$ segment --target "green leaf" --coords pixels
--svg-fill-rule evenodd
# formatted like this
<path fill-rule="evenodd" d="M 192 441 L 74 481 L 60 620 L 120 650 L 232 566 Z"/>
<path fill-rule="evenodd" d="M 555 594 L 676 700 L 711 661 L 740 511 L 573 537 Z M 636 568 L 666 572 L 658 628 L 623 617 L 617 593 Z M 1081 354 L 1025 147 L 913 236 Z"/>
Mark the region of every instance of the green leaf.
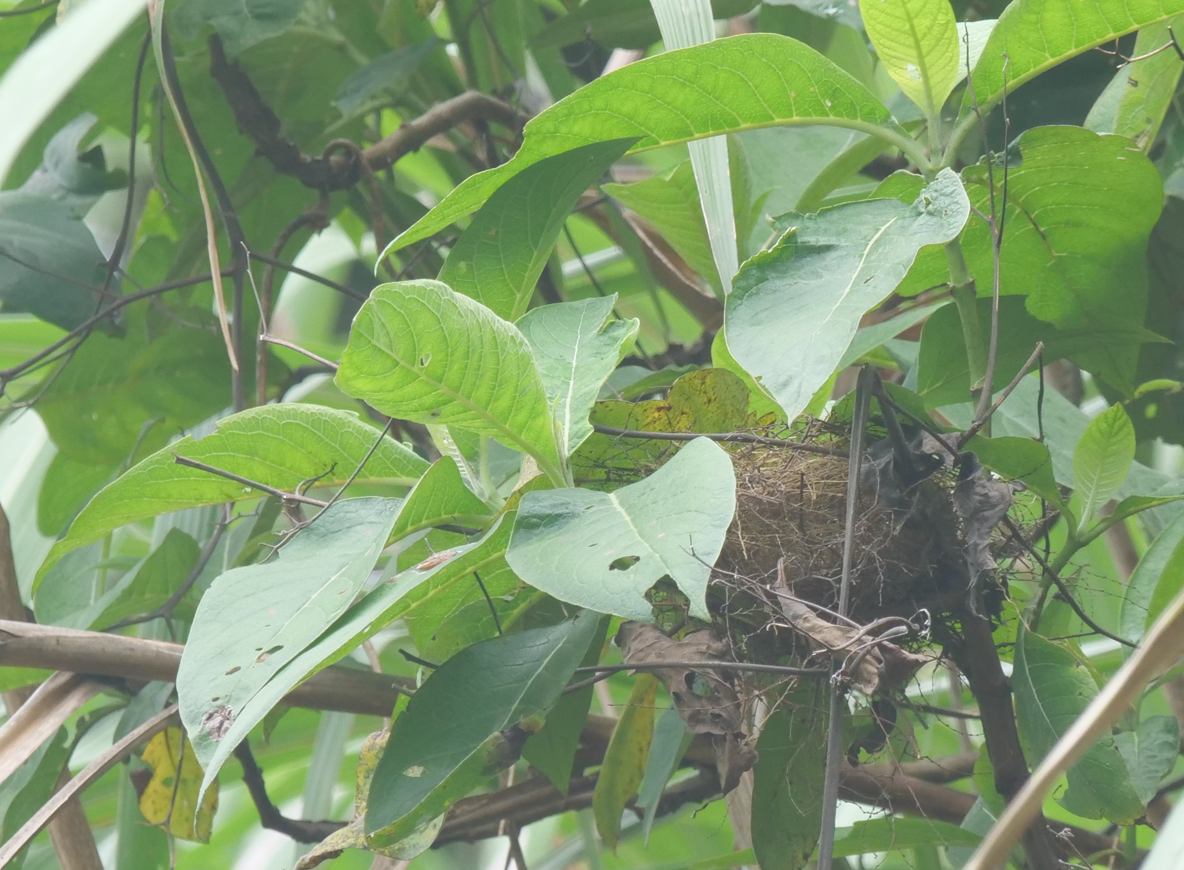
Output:
<path fill-rule="evenodd" d="M 397 842 L 418 826 L 443 814 L 450 806 L 504 766 L 516 760 L 518 752 L 506 730 L 525 719 L 539 715 L 553 704 L 574 672 L 596 632 L 600 621 L 596 614 L 586 613 L 554 626 L 496 638 L 466 648 L 439 667 L 418 690 L 394 724 L 388 745 L 373 775 L 364 825 L 369 843 L 379 846 Z"/>
<path fill-rule="evenodd" d="M 1131 56 L 1142 59 L 1122 65 L 1095 103 L 1083 126 L 1097 133 L 1111 133 L 1129 138 L 1146 154 L 1151 148 L 1173 98 L 1184 63 L 1175 50 L 1163 50 L 1172 44 L 1171 25 L 1184 25 L 1184 18 L 1178 17 L 1171 22 L 1165 21 L 1140 29 Z"/>
<path fill-rule="evenodd" d="M 856 363 L 862 358 L 920 322 L 932 317 L 938 310 L 948 306 L 948 301 L 928 306 L 921 306 L 904 312 L 888 320 L 859 329 L 856 333 L 836 368 L 840 370 Z"/>
<path fill-rule="evenodd" d="M 72 747 L 68 739 L 67 729 L 60 728 L 0 784 L 0 839 L 6 841 L 22 827 L 55 792 L 59 776 L 68 762 Z M 10 866 L 18 870 L 27 851 L 23 851 Z"/>
<path fill-rule="evenodd" d="M 1047 446 L 1029 438 L 1008 437 L 986 438 L 977 434 L 965 447 L 975 453 L 982 465 L 1007 480 L 1021 480 L 1037 495 L 1055 505 L 1063 503 L 1053 473 L 1052 459 Z"/>
<path fill-rule="evenodd" d="M 658 174 L 642 181 L 629 184 L 612 183 L 603 185 L 604 192 L 649 222 L 700 277 L 711 286 L 717 288 L 721 287 L 719 276 L 711 253 L 707 229 L 700 203 L 692 165 L 689 160 L 681 163 L 668 175 Z"/>
<path fill-rule="evenodd" d="M 862 0 L 859 5 L 867 34 L 887 71 L 911 100 L 919 106 L 931 122 L 935 122 L 945 101 L 959 79 L 960 54 L 962 47 L 953 10 L 947 0 Z"/>
<path fill-rule="evenodd" d="M 603 383 L 627 351 L 640 326 L 637 318 L 626 321 L 609 320 L 616 301 L 616 295 L 579 301 L 546 305 L 528 312 L 517 324 L 533 352 L 560 437 L 564 456 L 570 456 L 593 431 L 588 418 Z"/>
<path fill-rule="evenodd" d="M 234 481 L 175 463 L 174 453 L 273 487 L 289 491 L 314 478 L 323 486 L 341 485 L 349 478 L 379 436 L 379 431 L 361 420 L 356 413 L 309 405 L 279 404 L 250 409 L 220 421 L 215 432 L 196 441 L 188 436 L 142 461 L 98 493 L 76 518 L 65 539 L 55 545 L 37 574 L 37 583 L 66 552 L 99 539 L 125 524 L 181 509 L 261 497 L 259 492 Z M 354 482 L 411 486 L 428 469 L 428 463 L 399 442 L 384 437 Z"/>
<path fill-rule="evenodd" d="M 1128 582 L 1120 610 L 1118 632 L 1125 638 L 1136 643 L 1142 640 L 1146 630 L 1184 585 L 1184 512 L 1180 512 L 1155 538 L 1140 559 Z"/>
<path fill-rule="evenodd" d="M 560 47 L 591 40 L 605 47 L 636 49 L 647 49 L 662 37 L 651 5 L 643 0 L 587 0 L 583 4 L 551 22 L 534 36 L 529 43 L 534 48 Z M 712 12 L 715 19 L 726 19 L 741 15 L 751 10 L 755 4 L 754 0 L 712 0 Z"/>
<path fill-rule="evenodd" d="M 527 493 L 521 500 L 507 561 L 523 581 L 561 600 L 601 612 L 647 622 L 652 620 L 651 607 L 643 595 L 661 578 L 668 575 L 689 599 L 691 615 L 707 619 L 705 592 L 710 573 L 735 510 L 735 483 L 729 457 L 718 445 L 706 439 L 696 439 L 648 478 L 610 493 L 581 489 L 563 489 Z"/>
<path fill-rule="evenodd" d="M 641 135 L 634 152 L 747 129 L 781 125 L 830 124 L 900 138 L 904 135 L 887 110 L 866 87 L 812 49 L 792 39 L 772 34 L 749 34 L 669 52 L 632 64 L 598 79 L 535 117 L 525 128 L 523 145 L 508 164 L 468 177 L 435 209 L 391 243 L 387 252 L 423 239 L 477 209 L 507 178 L 542 159 L 583 144 Z"/>
<path fill-rule="evenodd" d="M 728 347 L 738 363 L 772 394 L 790 419 L 796 417 L 834 370 L 857 331 L 861 316 L 895 289 L 923 245 L 945 243 L 956 236 L 965 222 L 970 207 L 957 176 L 945 169 L 910 205 L 893 198 L 846 204 L 812 215 L 789 214 L 777 219 L 778 228 L 789 231 L 773 249 L 750 258 L 737 277 L 732 295 L 727 300 L 724 326 Z"/>
<path fill-rule="evenodd" d="M 633 137 L 589 144 L 542 159 L 510 177 L 487 199 L 451 250 L 438 279 L 456 291 L 479 302 L 503 319 L 515 321 L 524 314 L 558 235 L 577 200 L 637 139 Z"/>
<path fill-rule="evenodd" d="M 196 39 L 205 25 L 212 25 L 225 42 L 227 55 L 233 57 L 255 44 L 284 33 L 294 24 L 306 0 L 189 0 L 178 5 L 170 20 L 179 37 L 189 40 Z"/>
<path fill-rule="evenodd" d="M 680 763 L 694 737 L 693 733 L 688 729 L 677 708 L 673 706 L 668 707 L 659 719 L 655 728 L 647 760 L 645 773 L 638 789 L 637 808 L 643 812 L 643 842 L 648 845 L 649 835 L 657 816 L 658 807 L 664 790 Z"/>
<path fill-rule="evenodd" d="M 455 461 L 449 457 L 442 457 L 433 464 L 409 492 L 400 509 L 390 534 L 392 540 L 397 540 L 433 526 L 454 525 L 467 528 L 484 526 L 491 517 L 491 509 L 465 486 Z"/>
<path fill-rule="evenodd" d="M 1166 715 L 1149 716 L 1140 721 L 1136 731 L 1125 731 L 1114 735 L 1115 743 L 1125 762 L 1134 788 L 1143 804 L 1149 803 L 1155 795 L 1163 778 L 1172 771 L 1180 749 L 1180 731 L 1178 722 L 1174 716 Z"/>
<path fill-rule="evenodd" d="M 754 770 L 751 825 L 753 848 L 762 870 L 798 870 L 806 865 L 817 844 L 822 816 L 827 718 L 825 695 L 816 684 L 798 686 L 767 718 L 757 743 L 758 760 Z"/>
<path fill-rule="evenodd" d="M 90 231 L 75 212 L 65 203 L 43 196 L 12 192 L 0 196 L 0 302 L 6 312 L 27 312 L 67 330 L 73 329 L 95 313 L 99 305 L 98 289 L 102 287 L 105 272 L 104 259 Z"/>
<path fill-rule="evenodd" d="M 946 822 L 930 819 L 899 817 L 885 817 L 856 822 L 851 828 L 837 829 L 834 856 L 840 857 L 913 848 L 926 845 L 953 846 L 977 846 L 982 836 Z"/>
<path fill-rule="evenodd" d="M 214 781 L 222 761 L 233 747 L 222 742 L 227 727 L 245 706 L 276 673 L 310 645 L 346 611 L 369 576 L 385 544 L 401 502 L 392 499 L 360 498 L 336 502 L 315 522 L 296 533 L 271 561 L 234 569 L 219 576 L 201 598 L 177 676 L 180 711 L 197 758 L 205 770 L 202 792 Z"/>
<path fill-rule="evenodd" d="M 1017 722 L 1021 737 L 1032 753 L 1032 764 L 1038 763 L 1077 720 L 1097 693 L 1097 686 L 1089 672 L 1064 647 L 1025 630 L 1021 627 L 1017 638 L 1012 682 L 1015 693 Z M 1087 818 L 1106 818 L 1117 824 L 1129 824 L 1142 815 L 1143 806 L 1134 790 L 1125 764 L 1110 734 L 1106 732 L 1067 773 L 1069 789 L 1059 801 L 1068 811 Z"/>
<path fill-rule="evenodd" d="M 1078 534 L 1084 532 L 1097 512 L 1117 493 L 1128 475 L 1135 455 L 1136 437 L 1133 425 L 1122 405 L 1114 405 L 1096 417 L 1089 423 L 1076 448 L 1073 461 L 1076 490 L 1081 500 Z"/>
<path fill-rule="evenodd" d="M 529 737 L 522 750 L 522 758 L 543 773 L 563 795 L 567 796 L 575 758 L 592 700 L 593 686 L 589 685 L 578 691 L 566 691 L 549 711 L 541 729 Z M 599 660 L 609 623 L 607 618 L 601 620 L 601 628 L 593 638 L 581 662 L 581 666 L 594 666 Z"/>
<path fill-rule="evenodd" d="M 381 94 L 402 85 L 419 67 L 423 61 L 439 44 L 435 37 L 418 44 L 406 46 L 378 56 L 348 77 L 341 85 L 332 101 L 345 117 L 352 117 L 364 110 Z"/>
<path fill-rule="evenodd" d="M 119 472 L 119 465 L 93 465 L 77 461 L 59 451 L 50 463 L 38 495 L 37 520 L 39 532 L 49 537 L 57 537 L 66 527 L 90 498 Z"/>
<path fill-rule="evenodd" d="M 500 439 L 505 445 L 532 454 L 551 479 L 560 484 L 564 479 L 555 432 L 542 380 L 530 349 L 520 331 L 482 305 L 436 281 L 411 281 L 377 287 L 356 316 L 335 382 L 345 392 L 368 403 L 381 412 L 399 418 L 440 425 L 455 426 Z"/>
<path fill-rule="evenodd" d="M 593 811 L 599 835 L 609 849 L 615 852 L 619 840 L 622 814 L 628 801 L 634 796 L 643 778 L 654 730 L 654 708 L 659 682 L 652 674 L 641 674 L 637 678 L 611 736 L 596 784 L 593 799 Z"/>
<path fill-rule="evenodd" d="M 273 674 L 236 713 L 207 766 L 207 770 L 217 771 L 237 746 L 276 706 L 286 694 L 311 675 L 341 659 L 364 641 L 403 615 L 411 605 L 429 600 L 448 591 L 460 580 L 503 560 L 511 524 L 504 519 L 480 540 L 439 555 L 448 557 L 429 566 L 415 566 L 382 583 L 347 610 L 319 637 Z"/>

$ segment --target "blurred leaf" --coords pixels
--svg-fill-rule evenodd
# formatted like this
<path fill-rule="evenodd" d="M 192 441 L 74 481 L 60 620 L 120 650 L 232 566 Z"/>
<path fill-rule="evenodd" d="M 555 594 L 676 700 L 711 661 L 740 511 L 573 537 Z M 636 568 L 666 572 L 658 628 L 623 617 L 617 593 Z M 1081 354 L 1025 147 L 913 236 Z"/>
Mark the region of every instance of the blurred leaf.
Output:
<path fill-rule="evenodd" d="M 533 48 L 560 47 L 590 40 L 608 48 L 647 49 L 662 37 L 651 5 L 643 0 L 588 0 L 581 5 L 550 23 L 529 41 Z M 756 5 L 755 0 L 714 0 L 711 4 L 713 16 L 717 19 L 731 18 L 746 13 Z"/>
<path fill-rule="evenodd" d="M 262 493 L 234 481 L 175 463 L 174 453 L 279 489 L 290 490 L 314 478 L 323 486 L 341 485 L 351 476 L 379 436 L 379 430 L 363 422 L 356 413 L 308 405 L 280 404 L 251 409 L 221 420 L 216 431 L 196 441 L 188 436 L 147 458 L 98 493 L 76 518 L 65 539 L 57 543 L 38 572 L 38 582 L 66 552 L 101 538 L 124 524 L 180 509 L 257 498 Z M 429 467 L 428 463 L 399 442 L 384 437 L 354 482 L 411 486 Z"/>
<path fill-rule="evenodd" d="M 866 88 L 809 47 L 790 39 L 772 34 L 750 34 L 666 53 L 627 66 L 596 81 L 534 118 L 525 128 L 523 146 L 508 164 L 471 176 L 421 221 L 398 237 L 388 250 L 396 250 L 430 235 L 476 209 L 509 177 L 544 158 L 581 144 L 642 135 L 635 151 L 751 128 L 784 124 L 832 123 L 857 129 L 899 130 L 886 109 Z M 665 82 L 660 94 L 651 87 L 656 79 Z"/>
<path fill-rule="evenodd" d="M 1143 804 L 1149 803 L 1156 794 L 1162 780 L 1173 768 L 1180 749 L 1180 728 L 1175 716 L 1159 715 L 1141 719 L 1135 731 L 1122 731 L 1114 735 L 1115 743 L 1125 762 L 1134 788 Z"/>
<path fill-rule="evenodd" d="M 643 840 L 648 845 L 649 836 L 656 818 L 661 795 L 672 775 L 677 769 L 694 736 L 687 728 L 677 707 L 669 706 L 658 720 L 649 752 L 644 776 L 638 788 L 637 808 L 643 812 Z"/>
<path fill-rule="evenodd" d="M 603 186 L 604 192 L 649 222 L 688 264 L 710 287 L 721 288 L 720 278 L 711 253 L 707 228 L 699 202 L 699 194 L 690 160 L 681 163 L 668 175 L 658 174 L 642 181 L 629 184 L 610 183 Z"/>
<path fill-rule="evenodd" d="M 306 0 L 188 0 L 173 11 L 171 23 L 180 38 L 190 40 L 198 38 L 205 25 L 212 25 L 225 42 L 227 54 L 232 57 L 259 42 L 282 34 L 294 24 Z"/>
<path fill-rule="evenodd" d="M 865 0 L 859 4 L 866 32 L 888 73 L 910 99 L 919 106 L 928 118 L 937 120 L 943 104 L 959 79 L 959 56 L 962 49 L 953 9 L 947 0 Z"/>
<path fill-rule="evenodd" d="M 127 175 L 121 170 L 108 170 L 103 147 L 99 144 L 84 150 L 81 144 L 98 120 L 93 114 L 84 113 L 67 124 L 52 137 L 44 150 L 42 163 L 18 189 L 20 193 L 54 199 L 69 207 L 77 217 L 82 218 L 102 193 L 127 186 Z M 0 195 L 0 202 L 14 194 Z"/>
<path fill-rule="evenodd" d="M 567 795 L 575 756 L 589 712 L 594 686 L 589 685 L 578 691 L 565 691 L 548 713 L 542 727 L 528 738 L 522 750 L 522 757 L 546 776 L 563 795 Z M 593 666 L 599 661 L 609 623 L 608 618 L 601 618 L 599 631 L 592 639 L 580 665 Z"/>
<path fill-rule="evenodd" d="M 827 720 L 825 694 L 818 684 L 801 684 L 768 716 L 757 743 L 758 760 L 754 770 L 751 823 L 753 848 L 762 870 L 798 870 L 806 865 L 817 843 L 822 819 L 822 798 Z"/>
<path fill-rule="evenodd" d="M 93 465 L 75 460 L 60 452 L 55 455 L 48 468 L 38 496 L 37 522 L 39 531 L 48 537 L 56 537 L 61 534 L 89 499 L 121 470 L 118 465 Z"/>
<path fill-rule="evenodd" d="M 1097 685 L 1091 676 L 1064 647 L 1021 628 L 1017 639 L 1012 682 L 1016 698 L 1016 714 L 1020 735 L 1033 756 L 1032 763 L 1038 763 L 1079 718 L 1097 693 Z M 1112 736 L 1106 732 L 1067 773 L 1069 788 L 1059 801 L 1067 810 L 1085 818 L 1106 818 L 1118 824 L 1129 824 L 1143 814 L 1143 806 L 1134 790 L 1127 768 Z"/>
<path fill-rule="evenodd" d="M 418 44 L 404 47 L 377 57 L 348 77 L 342 84 L 332 102 L 341 112 L 343 116 L 351 117 L 362 110 L 383 92 L 401 86 L 419 67 L 422 62 L 437 46 L 437 40 L 433 38 Z"/>
<path fill-rule="evenodd" d="M 517 324 L 533 352 L 560 437 L 564 457 L 569 456 L 594 432 L 588 418 L 602 385 L 629 348 L 639 326 L 639 320 L 609 320 L 617 298 L 613 296 L 547 305 L 529 311 Z"/>
<path fill-rule="evenodd" d="M 1115 405 L 1091 420 L 1076 447 L 1073 462 L 1077 494 L 1081 500 L 1078 534 L 1083 533 L 1099 510 L 1118 492 L 1128 474 L 1135 455 L 1136 441 L 1134 429 L 1129 417 L 1122 405 Z"/>
<path fill-rule="evenodd" d="M 628 801 L 633 797 L 642 781 L 654 731 L 654 708 L 659 682 L 652 674 L 643 673 L 636 678 L 625 706 L 616 722 L 597 780 L 593 797 L 593 810 L 599 835 L 609 849 L 615 852 L 619 838 L 622 814 Z"/>
<path fill-rule="evenodd" d="M 368 578 L 387 540 L 401 502 L 392 499 L 360 498 L 335 502 L 317 521 L 297 532 L 271 561 L 234 569 L 219 576 L 201 598 L 176 676 L 181 714 L 198 760 L 207 768 L 203 788 L 210 786 L 233 745 L 221 741 L 237 715 L 275 674 L 319 638 L 350 605 Z"/>
<path fill-rule="evenodd" d="M 1120 36 L 1184 11 L 1184 4 L 1177 0 L 1129 0 L 1118 10 L 1105 0 L 1019 0 L 1008 6 L 1000 17 L 973 71 L 973 86 L 964 97 L 958 121 L 959 126 L 975 124 L 971 93 L 975 95 L 980 112 L 985 112 L 1000 101 L 1006 91 L 1014 92 L 1021 84 L 1074 55 L 1113 40 Z"/>
<path fill-rule="evenodd" d="M 891 198 L 841 205 L 814 216 L 791 214 L 777 218 L 777 228 L 788 231 L 773 249 L 750 258 L 737 277 L 734 291 L 727 301 L 724 330 L 731 355 L 778 401 L 788 418 L 794 419 L 831 375 L 857 331 L 861 316 L 895 289 L 923 245 L 944 243 L 959 234 L 970 208 L 958 178 L 945 169 L 911 206 Z"/>
<path fill-rule="evenodd" d="M 307 870 L 338 856 L 347 848 L 365 850 L 396 859 L 410 859 L 427 849 L 435 838 L 444 819 L 443 814 L 415 831 L 408 837 L 388 847 L 374 847 L 367 842 L 364 827 L 370 787 L 378 763 L 388 744 L 390 732 L 385 730 L 368 735 L 361 746 L 356 773 L 355 801 L 351 821 L 343 828 L 331 834 L 297 862 L 295 870 Z"/>
<path fill-rule="evenodd" d="M 61 727 L 47 740 L 23 763 L 16 770 L 0 783 L 0 840 L 6 841 L 24 825 L 54 794 L 59 776 L 68 762 L 72 747 L 69 742 L 66 727 Z M 10 866 L 15 870 L 19 870 L 28 851 L 21 853 Z"/>
<path fill-rule="evenodd" d="M 515 322 L 524 314 L 559 233 L 577 200 L 636 141 L 636 137 L 585 145 L 538 161 L 512 176 L 487 199 L 450 251 L 438 280 L 487 307 L 498 317 Z"/>
<path fill-rule="evenodd" d="M 436 669 L 416 693 L 392 727 L 392 737 L 373 775 L 365 824 L 368 842 L 379 847 L 398 842 L 418 827 L 434 819 L 492 775 L 517 759 L 521 746 L 510 726 L 542 713 L 554 703 L 581 660 L 599 625 L 598 616 L 585 612 L 574 619 L 550 627 L 499 637 L 468 647 Z"/>
<path fill-rule="evenodd" d="M 96 312 L 105 273 L 104 259 L 90 231 L 66 204 L 44 196 L 20 193 L 0 194 L 0 304 L 6 312 L 27 312 L 67 330 L 73 329 Z"/>
<path fill-rule="evenodd" d="M 1184 584 L 1184 512 L 1181 512 L 1156 536 L 1140 559 L 1128 582 L 1119 613 L 1119 634 L 1134 643 L 1141 641 L 1147 628 L 1151 625 L 1169 602 L 1174 599 Z"/>
<path fill-rule="evenodd" d="M 180 839 L 208 843 L 218 802 L 218 788 L 216 782 L 201 792 L 203 772 L 181 728 L 168 728 L 150 739 L 141 757 L 152 769 L 152 777 L 140 795 L 140 808 L 149 824 L 164 826 L 171 835 Z"/>
<path fill-rule="evenodd" d="M 735 485 L 730 458 L 719 446 L 702 437 L 691 442 L 662 467 L 644 480 L 609 493 L 572 488 L 526 493 L 520 504 L 507 562 L 525 582 L 563 601 L 633 620 L 651 621 L 652 609 L 644 594 L 661 578 L 668 575 L 689 599 L 691 615 L 707 619 L 705 595 L 710 573 L 735 510 Z"/>
<path fill-rule="evenodd" d="M 381 412 L 404 419 L 463 428 L 499 439 L 507 446 L 532 454 L 548 476 L 559 483 L 564 479 L 555 432 L 539 370 L 521 332 L 486 307 L 436 281 L 412 281 L 376 287 L 356 317 L 335 383 L 346 393 L 367 402 Z"/>

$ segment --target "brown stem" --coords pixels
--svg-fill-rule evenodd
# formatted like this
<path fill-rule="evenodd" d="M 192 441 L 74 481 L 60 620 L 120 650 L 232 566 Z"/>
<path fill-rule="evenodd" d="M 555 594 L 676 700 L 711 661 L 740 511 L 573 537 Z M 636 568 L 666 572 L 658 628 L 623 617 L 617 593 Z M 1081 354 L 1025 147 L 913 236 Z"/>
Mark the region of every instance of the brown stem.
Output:
<path fill-rule="evenodd" d="M 244 783 L 257 809 L 262 827 L 276 831 L 300 843 L 317 843 L 344 826 L 342 822 L 297 820 L 286 818 L 269 798 L 261 769 L 253 756 L 248 741 L 244 740 L 235 748 L 234 753 L 242 767 Z"/>

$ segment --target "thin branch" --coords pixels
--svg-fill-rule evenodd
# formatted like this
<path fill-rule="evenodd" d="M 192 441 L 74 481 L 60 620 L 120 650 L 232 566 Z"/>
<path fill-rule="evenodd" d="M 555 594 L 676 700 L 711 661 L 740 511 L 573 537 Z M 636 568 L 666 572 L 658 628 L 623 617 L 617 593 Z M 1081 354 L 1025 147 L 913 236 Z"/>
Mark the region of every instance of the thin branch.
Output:
<path fill-rule="evenodd" d="M 975 421 L 959 439 L 958 447 L 959 451 L 971 440 L 998 409 L 1028 373 L 1037 360 L 1042 355 L 1044 348 L 1043 342 L 1037 342 L 1035 349 L 1027 361 L 982 418 Z"/>
<path fill-rule="evenodd" d="M 338 501 L 348 487 L 352 484 L 379 446 L 387 436 L 394 422 L 394 418 L 388 418 L 386 423 L 376 439 L 350 475 L 328 502 L 324 502 L 323 505 L 315 515 L 299 528 L 304 528 L 316 522 L 332 505 Z M 291 536 L 284 543 L 291 540 Z"/>
<path fill-rule="evenodd" d="M 267 344 L 273 344 L 285 347 L 300 353 L 309 358 L 317 362 L 331 371 L 335 372 L 339 369 L 339 365 L 328 360 L 292 342 L 264 333 L 259 336 L 259 342 L 264 346 Z"/>
<path fill-rule="evenodd" d="M 204 471 L 236 482 L 276 497 L 286 504 L 307 504 L 323 508 L 327 507 L 328 502 L 293 493 L 287 492 L 215 467 L 174 453 L 174 463 Z"/>
<path fill-rule="evenodd" d="M 262 827 L 279 833 L 301 843 L 317 843 L 345 826 L 345 822 L 325 821 L 293 820 L 283 815 L 268 796 L 262 771 L 252 753 L 248 740 L 243 740 L 233 751 L 242 768 L 244 783 L 258 812 Z"/>
<path fill-rule="evenodd" d="M 598 673 L 609 674 L 627 671 L 651 672 L 674 668 L 705 670 L 728 670 L 777 674 L 787 676 L 805 676 L 824 677 L 829 676 L 830 671 L 819 668 L 805 668 L 758 663 L 719 661 L 712 660 L 681 660 L 669 661 L 642 662 L 625 664 L 584 666 L 576 668 L 575 673 Z"/>
<path fill-rule="evenodd" d="M 699 433 L 653 432 L 618 428 L 594 423 L 592 428 L 598 433 L 611 436 L 642 439 L 674 441 L 691 441 L 700 437 L 719 442 L 756 444 L 848 459 L 849 454 L 842 450 L 747 433 Z"/>
<path fill-rule="evenodd" d="M 254 249 L 250 249 L 250 256 L 254 259 L 329 287 L 359 302 L 365 302 L 369 294 L 363 294 L 347 286 L 292 264 L 262 253 Z"/>

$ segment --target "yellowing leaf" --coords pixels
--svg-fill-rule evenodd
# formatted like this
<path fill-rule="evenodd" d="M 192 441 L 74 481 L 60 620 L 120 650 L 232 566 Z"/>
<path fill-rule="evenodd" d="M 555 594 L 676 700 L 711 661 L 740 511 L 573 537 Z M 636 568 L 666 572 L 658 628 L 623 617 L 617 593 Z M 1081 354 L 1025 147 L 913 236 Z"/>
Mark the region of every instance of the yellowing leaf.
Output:
<path fill-rule="evenodd" d="M 169 833 L 178 838 L 205 843 L 209 841 L 213 818 L 218 802 L 218 785 L 216 781 L 210 784 L 199 805 L 198 797 L 204 773 L 192 749 L 180 728 L 169 728 L 154 736 L 147 745 L 141 759 L 152 767 L 152 778 L 140 794 L 139 805 L 146 820 L 155 825 L 164 826 Z"/>
<path fill-rule="evenodd" d="M 638 790 L 645 770 L 653 733 L 655 699 L 658 686 L 658 679 L 649 673 L 639 677 L 630 694 L 626 707 L 617 723 L 607 749 L 593 796 L 593 809 L 599 833 L 609 848 L 615 851 L 620 832 L 621 817 L 626 803 Z"/>

